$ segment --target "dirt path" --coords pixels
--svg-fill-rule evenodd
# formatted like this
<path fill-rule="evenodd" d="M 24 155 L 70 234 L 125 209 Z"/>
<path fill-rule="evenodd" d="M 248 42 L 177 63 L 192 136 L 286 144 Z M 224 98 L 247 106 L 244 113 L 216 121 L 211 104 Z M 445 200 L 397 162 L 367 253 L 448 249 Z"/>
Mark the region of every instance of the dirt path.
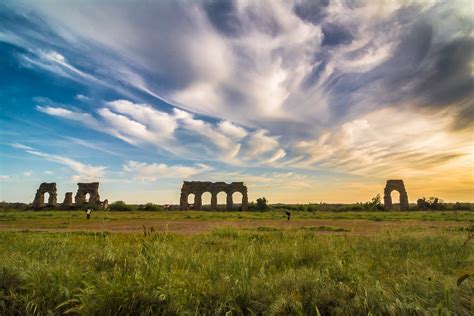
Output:
<path fill-rule="evenodd" d="M 192 234 L 201 233 L 220 228 L 234 228 L 256 230 L 267 230 L 271 229 L 286 230 L 292 230 L 305 229 L 323 234 L 343 234 L 370 235 L 392 230 L 400 231 L 405 230 L 421 230 L 445 228 L 456 230 L 473 224 L 466 222 L 428 221 L 407 220 L 399 221 L 342 220 L 298 220 L 292 221 L 268 220 L 253 220 L 231 221 L 220 220 L 214 221 L 191 221 L 151 220 L 129 220 L 105 221 L 99 219 L 90 221 L 82 220 L 69 221 L 59 220 L 24 221 L 20 223 L 11 222 L 5 223 L 0 223 L 0 230 L 18 231 L 22 230 L 59 232 L 82 231 L 129 233 L 141 233 L 144 226 L 148 228 L 154 227 L 158 231 L 166 231 L 183 234 Z"/>

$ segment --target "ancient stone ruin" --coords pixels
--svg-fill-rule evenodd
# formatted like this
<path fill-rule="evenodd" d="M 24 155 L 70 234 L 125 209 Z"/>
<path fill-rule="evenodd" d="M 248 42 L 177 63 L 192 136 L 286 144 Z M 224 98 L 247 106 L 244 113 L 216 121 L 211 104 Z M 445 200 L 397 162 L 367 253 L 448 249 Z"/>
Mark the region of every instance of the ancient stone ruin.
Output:
<path fill-rule="evenodd" d="M 226 210 L 232 210 L 233 206 L 233 202 L 232 195 L 236 192 L 240 192 L 242 195 L 241 210 L 248 210 L 248 202 L 247 187 L 241 182 L 232 182 L 230 185 L 223 182 L 214 182 L 188 181 L 184 181 L 181 191 L 180 202 L 180 210 L 186 210 L 190 208 L 188 201 L 188 197 L 190 194 L 194 194 L 194 204 L 191 209 L 198 210 L 202 210 L 202 194 L 206 192 L 211 193 L 211 210 L 217 210 L 217 195 L 221 192 L 225 192 L 227 196 L 226 201 Z"/>
<path fill-rule="evenodd" d="M 404 183 L 403 180 L 387 180 L 387 182 L 384 191 L 384 206 L 386 210 L 388 210 L 392 209 L 393 205 L 392 203 L 391 192 L 395 190 L 399 192 L 400 200 L 400 210 L 403 211 L 409 210 L 409 205 L 407 193 L 405 189 Z"/>
<path fill-rule="evenodd" d="M 99 191 L 98 193 L 99 186 L 99 182 L 94 182 L 92 183 L 78 183 L 78 190 L 75 197 L 75 202 L 76 206 L 80 206 L 85 204 L 98 205 L 101 203 L 100 200 Z M 89 198 L 87 201 L 86 196 L 88 194 L 89 194 Z"/>
<path fill-rule="evenodd" d="M 87 204 L 93 206 L 98 206 L 102 204 L 100 200 L 99 192 L 98 191 L 99 185 L 98 181 L 93 183 L 78 183 L 78 189 L 77 193 L 75 197 L 75 206 L 81 206 Z M 38 209 L 45 207 L 51 207 L 53 208 L 57 206 L 57 190 L 56 183 L 42 183 L 36 193 L 33 203 L 33 208 Z M 70 207 L 74 206 L 73 201 L 73 192 L 66 192 L 63 203 L 60 205 L 63 207 Z M 44 202 L 44 196 L 47 192 L 49 195 L 48 203 L 46 205 Z M 108 204 L 108 200 L 104 200 L 104 208 L 107 208 Z M 87 195 L 89 195 L 89 199 L 87 199 Z"/>
<path fill-rule="evenodd" d="M 67 192 L 66 191 L 65 196 L 62 206 L 67 207 L 69 207 L 73 205 L 72 192 Z"/>
<path fill-rule="evenodd" d="M 37 209 L 42 208 L 46 206 L 49 207 L 55 207 L 57 203 L 57 192 L 56 183 L 41 183 L 41 184 L 36 193 L 33 203 L 33 208 Z M 48 192 L 49 196 L 48 202 L 45 206 L 44 202 L 44 194 Z"/>

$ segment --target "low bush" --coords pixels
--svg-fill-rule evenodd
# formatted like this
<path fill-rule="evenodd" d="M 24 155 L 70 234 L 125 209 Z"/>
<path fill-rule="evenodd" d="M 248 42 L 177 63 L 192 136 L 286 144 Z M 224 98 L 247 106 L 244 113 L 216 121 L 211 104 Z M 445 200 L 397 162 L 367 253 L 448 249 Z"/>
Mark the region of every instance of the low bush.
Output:
<path fill-rule="evenodd" d="M 136 208 L 131 205 L 129 205 L 122 201 L 118 201 L 111 203 L 108 208 L 109 210 L 110 211 L 131 211 L 136 210 L 134 209 Z"/>

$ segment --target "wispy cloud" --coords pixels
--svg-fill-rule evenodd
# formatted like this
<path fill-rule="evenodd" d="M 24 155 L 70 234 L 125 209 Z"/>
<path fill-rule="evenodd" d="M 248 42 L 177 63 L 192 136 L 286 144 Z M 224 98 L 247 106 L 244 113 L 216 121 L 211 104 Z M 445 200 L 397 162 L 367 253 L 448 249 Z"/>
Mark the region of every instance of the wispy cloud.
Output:
<path fill-rule="evenodd" d="M 198 163 L 244 169 L 259 168 L 259 173 L 271 177 L 263 167 L 278 171 L 290 169 L 302 174 L 325 171 L 360 177 L 404 176 L 418 182 L 423 177 L 444 173 L 456 174 L 463 183 L 472 184 L 472 179 L 466 179 L 472 160 L 473 103 L 474 95 L 472 70 L 474 47 L 472 32 L 473 14 L 465 1 L 324 1 L 297 0 L 291 1 L 227 1 L 224 6 L 212 1 L 161 1 L 140 6 L 130 3 L 112 4 L 108 1 L 99 0 L 90 5 L 54 1 L 24 4 L 11 2 L 0 7 L 0 41 L 17 48 L 12 54 L 29 72 L 50 77 L 55 76 L 74 87 L 68 96 L 45 89 L 45 96 L 63 103 L 38 102 L 37 111 L 119 139 L 116 144 L 157 153 L 170 159 L 164 165 L 157 159 L 155 164 L 141 163 L 143 156 L 128 157 L 117 164 L 158 174 L 170 171 L 187 176 L 199 168 Z M 30 148 L 16 147 L 32 154 L 61 163 L 59 158 Z M 87 145 L 76 139 L 76 145 L 93 150 L 100 148 L 92 138 Z M 181 170 L 168 162 L 180 158 Z M 114 155 L 105 148 L 101 153 Z"/>
<path fill-rule="evenodd" d="M 46 160 L 61 164 L 66 166 L 78 174 L 73 176 L 74 181 L 92 181 L 97 180 L 104 176 L 106 167 L 102 166 L 96 166 L 85 164 L 67 157 L 45 153 L 34 149 L 31 147 L 20 144 L 12 144 L 12 147 L 23 150 L 28 153 L 35 156 L 40 157 Z"/>
<path fill-rule="evenodd" d="M 212 168 L 206 165 L 202 164 L 198 164 L 195 166 L 182 166 L 178 165 L 170 166 L 166 164 L 162 163 L 151 163 L 151 164 L 140 162 L 133 161 L 129 161 L 123 166 L 123 170 L 134 179 L 142 181 L 155 181 L 158 179 L 168 179 L 173 178 L 182 179 L 186 179 L 195 175 L 212 170 Z"/>
<path fill-rule="evenodd" d="M 228 120 L 223 120 L 215 124 L 196 118 L 192 113 L 175 108 L 172 113 L 160 111 L 147 104 L 139 104 L 124 100 L 115 100 L 117 101 L 106 102 L 104 107 L 98 108 L 95 114 L 80 112 L 61 107 L 37 106 L 37 110 L 50 115 L 63 118 L 81 123 L 87 127 L 111 135 L 136 146 L 151 145 L 177 155 L 185 155 L 193 157 L 199 156 L 207 160 L 216 160 L 231 164 L 239 164 L 245 161 L 253 160 L 254 165 L 267 161 L 274 162 L 285 157 L 285 152 L 279 148 L 278 137 L 268 135 L 269 131 L 261 129 L 253 132 Z M 193 141 L 197 136 L 201 150 L 195 147 Z"/>
<path fill-rule="evenodd" d="M 473 144 L 464 133 L 455 134 L 448 132 L 453 117 L 446 114 L 431 115 L 408 112 L 405 107 L 383 109 L 360 117 L 352 121 L 326 131 L 317 140 L 301 141 L 295 144 L 296 153 L 306 155 L 305 159 L 297 163 L 301 165 L 312 166 L 316 168 L 327 168 L 360 175 L 372 175 L 384 177 L 413 177 L 417 175 L 426 175 L 443 168 L 448 164 L 454 163 L 457 167 L 467 171 L 471 168 L 471 164 L 466 162 L 466 158 L 472 155 Z"/>

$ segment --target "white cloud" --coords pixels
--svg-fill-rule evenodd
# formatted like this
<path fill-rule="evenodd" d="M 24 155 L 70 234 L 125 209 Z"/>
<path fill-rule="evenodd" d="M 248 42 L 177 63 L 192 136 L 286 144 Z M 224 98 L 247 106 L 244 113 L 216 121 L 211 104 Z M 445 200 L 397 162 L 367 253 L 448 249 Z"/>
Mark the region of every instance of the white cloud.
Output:
<path fill-rule="evenodd" d="M 87 126 L 94 129 L 99 130 L 103 130 L 101 125 L 91 114 L 82 112 L 74 111 L 67 109 L 58 107 L 44 106 L 39 106 L 39 105 L 35 107 L 39 111 L 50 115 L 64 118 L 82 123 Z"/>
<path fill-rule="evenodd" d="M 205 141 L 209 142 L 215 145 L 217 150 L 217 158 L 224 159 L 229 163 L 236 161 L 234 159 L 240 150 L 240 144 L 235 142 L 235 140 L 220 131 L 209 123 L 202 120 L 196 119 L 194 117 L 191 113 L 174 108 L 174 116 L 178 121 L 181 128 L 193 133 L 203 136 Z"/>
<path fill-rule="evenodd" d="M 121 113 L 127 115 L 133 119 L 146 125 L 149 130 L 161 138 L 171 138 L 177 127 L 177 124 L 174 117 L 165 112 L 159 111 L 146 104 L 137 104 L 124 100 L 118 100 L 116 101 L 108 102 L 106 105 L 118 113 Z"/>
<path fill-rule="evenodd" d="M 218 125 L 219 130 L 224 134 L 229 137 L 235 140 L 239 140 L 243 138 L 248 135 L 248 131 L 245 129 L 229 121 L 225 120 L 221 121 Z"/>
<path fill-rule="evenodd" d="M 28 177 L 32 176 L 33 172 L 31 171 L 27 171 L 23 172 L 23 175 L 27 177 Z"/>
<path fill-rule="evenodd" d="M 179 166 L 181 165 L 172 166 L 162 163 L 153 163 L 149 164 L 141 162 L 129 161 L 123 166 L 123 170 L 129 174 L 133 178 L 137 180 L 144 181 L 155 181 L 159 179 L 168 178 L 179 178 L 179 179 L 192 177 L 193 176 L 211 170 L 211 168 L 204 164 L 198 164 L 192 167 L 190 166 Z"/>
<path fill-rule="evenodd" d="M 9 180 L 10 178 L 10 176 L 6 175 L 0 175 L 0 180 Z"/>
<path fill-rule="evenodd" d="M 286 152 L 282 149 L 280 148 L 266 161 L 267 164 L 271 164 L 276 162 L 282 159 L 286 156 Z"/>
<path fill-rule="evenodd" d="M 466 162 L 466 158 L 472 150 L 472 144 L 466 140 L 465 135 L 448 132 L 452 117 L 446 113 L 431 115 L 424 113 L 417 113 L 401 107 L 396 108 L 386 108 L 360 117 L 352 121 L 327 131 L 315 140 L 301 141 L 294 145 L 297 154 L 304 154 L 308 158 L 296 164 L 302 166 L 309 166 L 324 167 L 360 175 L 407 177 L 419 175 L 426 175 L 443 169 L 450 164 L 468 171 L 470 167 Z"/>
<path fill-rule="evenodd" d="M 247 155 L 251 157 L 254 157 L 268 152 L 277 149 L 279 145 L 278 141 L 278 137 L 268 136 L 268 131 L 260 129 L 254 132 L 249 135 Z"/>
<path fill-rule="evenodd" d="M 196 157 L 200 159 L 219 160 L 229 164 L 241 164 L 242 160 L 252 159 L 252 164 L 267 163 L 273 163 L 280 160 L 286 156 L 285 150 L 279 148 L 278 137 L 268 135 L 268 131 L 262 129 L 252 132 L 228 120 L 220 121 L 214 124 L 197 118 L 192 113 L 175 108 L 171 114 L 158 110 L 147 104 L 139 104 L 124 100 L 105 102 L 105 106 L 96 110 L 97 118 L 91 114 L 67 109 L 62 107 L 42 106 L 36 106 L 37 110 L 50 115 L 79 122 L 90 128 L 110 135 L 136 146 L 152 145 L 165 150 L 179 156 Z M 197 136 L 200 142 L 200 148 L 196 147 L 194 141 Z"/>
<path fill-rule="evenodd" d="M 79 94 L 75 96 L 75 100 L 76 99 L 83 102 L 87 102 L 91 100 L 91 98 L 83 95 L 81 94 Z"/>
<path fill-rule="evenodd" d="M 24 150 L 30 154 L 43 158 L 46 160 L 50 161 L 64 165 L 68 167 L 79 174 L 73 177 L 74 180 L 89 181 L 94 181 L 99 179 L 104 176 L 106 167 L 102 166 L 95 166 L 82 163 L 64 156 L 48 154 L 43 152 L 38 151 L 28 146 L 25 146 L 21 144 L 12 144 L 12 147 Z"/>

